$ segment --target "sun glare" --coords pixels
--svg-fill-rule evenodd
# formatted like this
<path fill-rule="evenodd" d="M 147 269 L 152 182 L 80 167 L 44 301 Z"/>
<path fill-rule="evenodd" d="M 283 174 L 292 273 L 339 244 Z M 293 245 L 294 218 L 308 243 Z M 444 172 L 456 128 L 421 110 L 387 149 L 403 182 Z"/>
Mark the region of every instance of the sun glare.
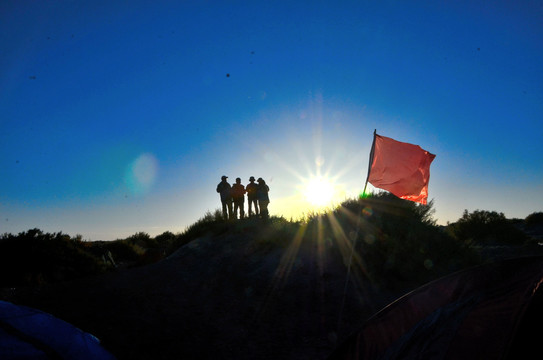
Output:
<path fill-rule="evenodd" d="M 334 194 L 334 186 L 331 181 L 323 177 L 319 177 L 310 178 L 305 187 L 304 194 L 306 201 L 310 203 L 313 207 L 320 208 L 328 206 L 332 202 Z"/>

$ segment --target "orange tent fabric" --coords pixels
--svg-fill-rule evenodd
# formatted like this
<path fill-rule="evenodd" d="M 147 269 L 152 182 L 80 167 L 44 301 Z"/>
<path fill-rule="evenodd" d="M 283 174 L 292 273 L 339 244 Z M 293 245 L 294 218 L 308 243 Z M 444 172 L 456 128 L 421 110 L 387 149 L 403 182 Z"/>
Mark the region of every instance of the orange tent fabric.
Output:
<path fill-rule="evenodd" d="M 430 165 L 436 156 L 416 145 L 397 141 L 393 139 L 375 134 L 372 161 L 368 181 L 374 186 L 386 190 L 403 199 L 421 203 L 426 205 L 428 196 L 428 186 L 430 175 Z"/>

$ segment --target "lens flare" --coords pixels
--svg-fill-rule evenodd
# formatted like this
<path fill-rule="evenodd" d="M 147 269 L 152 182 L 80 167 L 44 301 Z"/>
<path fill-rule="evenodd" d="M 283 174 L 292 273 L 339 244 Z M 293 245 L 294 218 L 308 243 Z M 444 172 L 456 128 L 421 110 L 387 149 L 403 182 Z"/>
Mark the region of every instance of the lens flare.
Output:
<path fill-rule="evenodd" d="M 128 166 L 125 178 L 125 181 L 131 192 L 136 195 L 141 195 L 147 193 L 155 182 L 158 168 L 158 163 L 156 159 L 152 154 L 144 153 L 137 158 Z"/>

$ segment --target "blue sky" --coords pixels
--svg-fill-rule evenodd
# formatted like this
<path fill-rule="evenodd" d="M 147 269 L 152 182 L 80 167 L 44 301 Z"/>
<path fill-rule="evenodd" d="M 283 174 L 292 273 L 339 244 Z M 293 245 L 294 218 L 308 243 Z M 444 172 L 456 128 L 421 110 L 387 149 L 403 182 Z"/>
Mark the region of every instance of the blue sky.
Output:
<path fill-rule="evenodd" d="M 91 240 L 111 240 L 144 231 L 154 236 L 165 231 L 178 232 L 221 204 L 215 189 L 221 175 L 247 183 L 249 176 L 263 177 L 270 186 L 270 213 L 288 217 L 312 210 L 303 195 L 305 183 L 319 174 L 334 184 L 336 202 L 356 196 L 364 186 L 373 130 L 385 136 L 416 144 L 437 155 L 432 165 L 429 191 L 439 224 L 457 220 L 464 210 L 493 210 L 521 219 L 543 207 L 543 1 L 429 1 L 425 2 L 307 1 L 271 2 L 159 1 L 19 1 L 0 2 L 0 232 L 18 232 L 37 227 L 45 231 L 61 231 Z"/>

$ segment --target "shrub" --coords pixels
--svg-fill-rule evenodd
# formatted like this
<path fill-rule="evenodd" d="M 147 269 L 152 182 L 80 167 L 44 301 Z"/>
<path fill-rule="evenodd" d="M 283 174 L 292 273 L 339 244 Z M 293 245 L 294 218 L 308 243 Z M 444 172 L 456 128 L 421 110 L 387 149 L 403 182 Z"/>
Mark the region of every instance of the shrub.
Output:
<path fill-rule="evenodd" d="M 522 245 L 527 239 L 526 235 L 509 221 L 508 221 L 503 213 L 498 213 L 495 211 L 488 211 L 476 210 L 470 214 L 466 209 L 461 217 L 456 223 L 449 225 L 452 234 L 459 240 L 471 245 Z"/>
<path fill-rule="evenodd" d="M 528 225 L 531 226 L 536 225 L 543 224 L 543 212 L 534 212 L 526 217 L 525 221 L 527 226 Z"/>
<path fill-rule="evenodd" d="M 38 229 L 33 229 L 20 233 L 16 236 L 9 234 L 4 234 L 0 240 L 0 287 L 27 285 L 39 285 L 45 283 L 74 279 L 103 272 L 105 268 L 100 260 L 86 249 L 80 240 L 61 233 L 44 233 Z"/>
<path fill-rule="evenodd" d="M 465 213 L 463 218 L 446 232 L 436 225 L 433 216 L 433 201 L 426 206 L 403 200 L 387 193 L 381 193 L 362 199 L 347 200 L 336 208 L 323 213 L 312 213 L 300 221 L 295 222 L 274 216 L 266 220 L 255 218 L 232 221 L 223 219 L 221 211 L 209 212 L 180 234 L 165 232 L 152 239 L 146 232 L 139 232 L 127 238 L 108 242 L 89 243 L 81 241 L 81 235 L 72 238 L 64 234 L 45 234 L 36 228 L 15 236 L 6 233 L 0 240 L 0 286 L 11 286 L 15 284 L 34 284 L 83 276 L 104 271 L 105 267 L 100 259 L 103 254 L 111 252 L 115 262 L 141 265 L 158 261 L 165 255 L 200 237 L 228 234 L 249 234 L 253 236 L 252 249 L 264 254 L 279 249 L 297 255 L 297 251 L 307 251 L 307 256 L 319 256 L 323 259 L 335 259 L 334 263 L 348 265 L 352 254 L 354 260 L 352 270 L 358 278 L 367 278 L 377 286 L 391 287 L 414 282 L 422 282 L 475 263 L 479 261 L 472 248 L 468 246 L 482 226 L 481 239 L 490 231 L 483 226 L 512 226 L 502 214 L 477 212 L 473 214 Z M 497 238 L 501 234 L 491 233 Z M 352 253 L 352 243 L 356 251 Z"/>
<path fill-rule="evenodd" d="M 157 245 L 158 246 L 162 248 L 167 248 L 171 246 L 175 241 L 177 237 L 176 235 L 169 231 L 168 231 L 156 236 L 155 239 L 154 239 Z"/>
<path fill-rule="evenodd" d="M 356 241 L 357 252 L 361 255 L 361 261 L 364 267 L 364 275 L 381 286 L 392 286 L 407 282 L 422 282 L 475 263 L 479 260 L 474 252 L 462 243 L 453 238 L 436 226 L 433 217 L 433 201 L 426 206 L 400 199 L 388 193 L 380 193 L 363 199 L 347 201 L 334 213 L 344 232 Z"/>
<path fill-rule="evenodd" d="M 103 246 L 104 252 L 110 251 L 116 263 L 126 262 L 131 263 L 138 261 L 140 257 L 144 254 L 145 250 L 138 245 L 127 239 L 117 239 L 119 240 L 104 242 Z"/>
<path fill-rule="evenodd" d="M 146 248 L 155 248 L 157 247 L 157 243 L 155 239 L 151 238 L 149 234 L 145 232 L 139 232 L 135 234 L 130 236 L 125 240 L 132 244 L 140 247 L 145 249 Z"/>

